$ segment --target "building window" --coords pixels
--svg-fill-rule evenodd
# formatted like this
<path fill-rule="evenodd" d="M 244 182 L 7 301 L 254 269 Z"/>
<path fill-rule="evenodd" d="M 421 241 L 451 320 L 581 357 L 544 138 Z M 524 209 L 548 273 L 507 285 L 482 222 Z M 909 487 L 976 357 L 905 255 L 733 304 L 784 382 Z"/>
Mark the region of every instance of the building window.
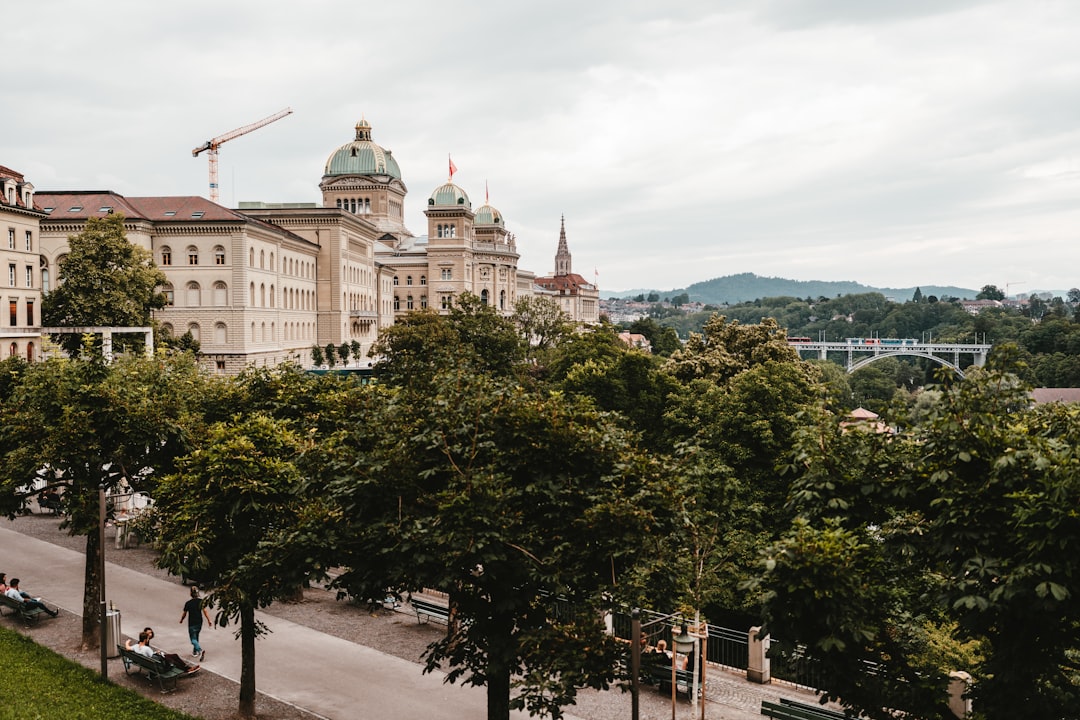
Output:
<path fill-rule="evenodd" d="M 34 301 L 29 298 L 26 302 L 26 315 L 27 325 L 31 327 L 35 325 L 34 316 L 35 309 L 34 306 Z"/>
<path fill-rule="evenodd" d="M 27 230 L 25 235 L 26 243 L 26 251 L 33 252 L 33 247 L 32 232 L 29 230 Z"/>
<path fill-rule="evenodd" d="M 414 309 L 414 300 L 412 295 L 408 295 L 406 301 L 406 309 L 410 310 Z"/>
<path fill-rule="evenodd" d="M 422 286 L 426 286 L 426 275 L 421 275 L 420 278 L 420 283 L 418 283 Z"/>
<path fill-rule="evenodd" d="M 13 327 L 17 325 L 17 300 L 13 299 L 9 301 L 10 325 Z"/>
<path fill-rule="evenodd" d="M 395 275 L 393 278 L 393 286 L 398 286 L 399 284 L 399 280 L 398 276 Z"/>
<path fill-rule="evenodd" d="M 500 293 L 500 309 L 506 310 L 506 290 L 502 290 Z"/>
<path fill-rule="evenodd" d="M 426 295 L 422 295 L 420 298 L 420 307 L 425 310 L 428 306 L 428 300 Z"/>
<path fill-rule="evenodd" d="M 15 264 L 9 264 L 9 287 L 16 287 L 16 268 Z"/>
<path fill-rule="evenodd" d="M 8 228 L 9 249 L 15 249 L 15 228 Z"/>
<path fill-rule="evenodd" d="M 50 277 L 48 268 L 41 268 L 41 286 L 42 292 L 46 293 L 50 291 Z"/>
<path fill-rule="evenodd" d="M 452 279 L 452 268 L 441 268 L 441 280 L 447 281 Z"/>
<path fill-rule="evenodd" d="M 216 323 L 215 328 L 215 343 L 223 345 L 227 343 L 227 326 L 223 323 Z"/>
<path fill-rule="evenodd" d="M 27 288 L 33 288 L 33 266 L 28 265 L 25 269 L 25 284 Z"/>
<path fill-rule="evenodd" d="M 395 295 L 393 301 L 393 309 L 396 311 L 400 310 L 400 300 L 399 296 Z"/>
<path fill-rule="evenodd" d="M 451 309 L 452 305 L 452 295 L 448 294 L 442 294 L 440 297 L 440 305 L 442 310 L 447 310 Z"/>
<path fill-rule="evenodd" d="M 198 251 L 196 247 L 192 246 L 187 248 L 188 262 L 189 265 L 198 265 Z"/>
<path fill-rule="evenodd" d="M 217 246 L 214 250 L 214 257 L 216 265 L 225 265 L 225 251 L 223 247 Z"/>
<path fill-rule="evenodd" d="M 172 254 L 170 246 L 164 246 L 161 250 L 161 262 L 163 266 L 172 266 Z"/>
<path fill-rule="evenodd" d="M 166 306 L 170 307 L 174 306 L 174 287 L 170 284 L 168 284 L 163 287 L 162 291 L 165 296 L 166 300 Z"/>
<path fill-rule="evenodd" d="M 214 286 L 214 306 L 223 306 L 227 305 L 227 285 L 223 282 L 217 282 Z"/>
<path fill-rule="evenodd" d="M 481 291 L 481 301 L 483 305 L 487 306 L 489 303 L 489 292 L 486 288 Z"/>
<path fill-rule="evenodd" d="M 201 304 L 201 288 L 197 282 L 190 282 L 187 286 L 187 298 L 186 307 L 199 307 Z"/>
<path fill-rule="evenodd" d="M 406 281 L 407 286 L 412 286 L 413 284 L 413 279 L 411 275 L 407 276 Z"/>

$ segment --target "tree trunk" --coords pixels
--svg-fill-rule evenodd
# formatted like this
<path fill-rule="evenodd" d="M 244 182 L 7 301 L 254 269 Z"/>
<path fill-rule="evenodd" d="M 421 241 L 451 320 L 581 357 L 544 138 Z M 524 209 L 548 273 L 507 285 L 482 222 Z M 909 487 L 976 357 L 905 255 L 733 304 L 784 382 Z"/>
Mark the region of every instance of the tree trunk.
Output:
<path fill-rule="evenodd" d="M 97 530 L 86 535 L 83 608 L 82 617 L 82 639 L 81 646 L 83 650 L 92 650 L 100 648 L 101 634 L 104 630 L 100 625 L 100 608 L 99 601 L 103 579 L 100 575 L 102 549 Z"/>
<path fill-rule="evenodd" d="M 512 619 L 501 617 L 492 617 L 491 632 L 488 637 L 488 664 L 486 677 L 487 691 L 487 720 L 509 720 L 510 712 L 511 667 L 512 661 L 516 654 L 514 644 Z"/>
<path fill-rule="evenodd" d="M 255 629 L 254 606 L 245 605 L 240 608 L 242 656 L 239 703 L 239 714 L 244 717 L 255 717 L 255 698 L 256 690 L 255 667 Z"/>

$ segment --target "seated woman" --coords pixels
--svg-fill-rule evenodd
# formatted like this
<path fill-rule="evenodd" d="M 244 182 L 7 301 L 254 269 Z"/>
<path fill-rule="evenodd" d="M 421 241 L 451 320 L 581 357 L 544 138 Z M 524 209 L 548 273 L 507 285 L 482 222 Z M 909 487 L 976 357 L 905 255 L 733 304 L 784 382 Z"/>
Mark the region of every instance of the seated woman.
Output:
<path fill-rule="evenodd" d="M 192 665 L 183 660 L 180 656 L 174 653 L 166 653 L 160 650 L 155 650 L 151 647 L 150 642 L 154 634 L 152 628 L 147 627 L 139 635 L 138 644 L 134 646 L 129 638 L 124 645 L 126 649 L 148 657 L 159 657 L 172 666 L 180 669 L 190 674 L 196 672 L 200 669 L 200 665 Z"/>

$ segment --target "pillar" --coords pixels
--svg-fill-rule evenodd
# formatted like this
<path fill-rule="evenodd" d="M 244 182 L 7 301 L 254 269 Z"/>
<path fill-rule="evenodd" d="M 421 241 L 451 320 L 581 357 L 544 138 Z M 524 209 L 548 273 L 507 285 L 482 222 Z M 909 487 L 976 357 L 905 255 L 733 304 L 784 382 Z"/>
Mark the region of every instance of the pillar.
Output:
<path fill-rule="evenodd" d="M 748 635 L 748 656 L 747 679 L 752 682 L 763 684 L 771 683 L 771 662 L 767 655 L 770 640 L 769 636 L 761 634 L 762 627 L 756 626 L 750 629 Z"/>

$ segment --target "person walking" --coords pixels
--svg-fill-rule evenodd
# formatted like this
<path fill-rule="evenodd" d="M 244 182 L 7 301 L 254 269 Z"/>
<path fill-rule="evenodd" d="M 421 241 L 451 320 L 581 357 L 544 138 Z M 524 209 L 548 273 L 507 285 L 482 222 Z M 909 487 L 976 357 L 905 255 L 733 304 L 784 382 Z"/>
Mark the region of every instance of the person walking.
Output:
<path fill-rule="evenodd" d="M 205 660 L 205 652 L 200 645 L 199 638 L 203 623 L 203 619 L 213 627 L 207 611 L 200 596 L 199 589 L 193 585 L 190 592 L 191 598 L 186 602 L 179 622 L 182 624 L 186 618 L 188 622 L 189 637 L 193 648 L 192 657 L 198 657 L 201 661 Z"/>

